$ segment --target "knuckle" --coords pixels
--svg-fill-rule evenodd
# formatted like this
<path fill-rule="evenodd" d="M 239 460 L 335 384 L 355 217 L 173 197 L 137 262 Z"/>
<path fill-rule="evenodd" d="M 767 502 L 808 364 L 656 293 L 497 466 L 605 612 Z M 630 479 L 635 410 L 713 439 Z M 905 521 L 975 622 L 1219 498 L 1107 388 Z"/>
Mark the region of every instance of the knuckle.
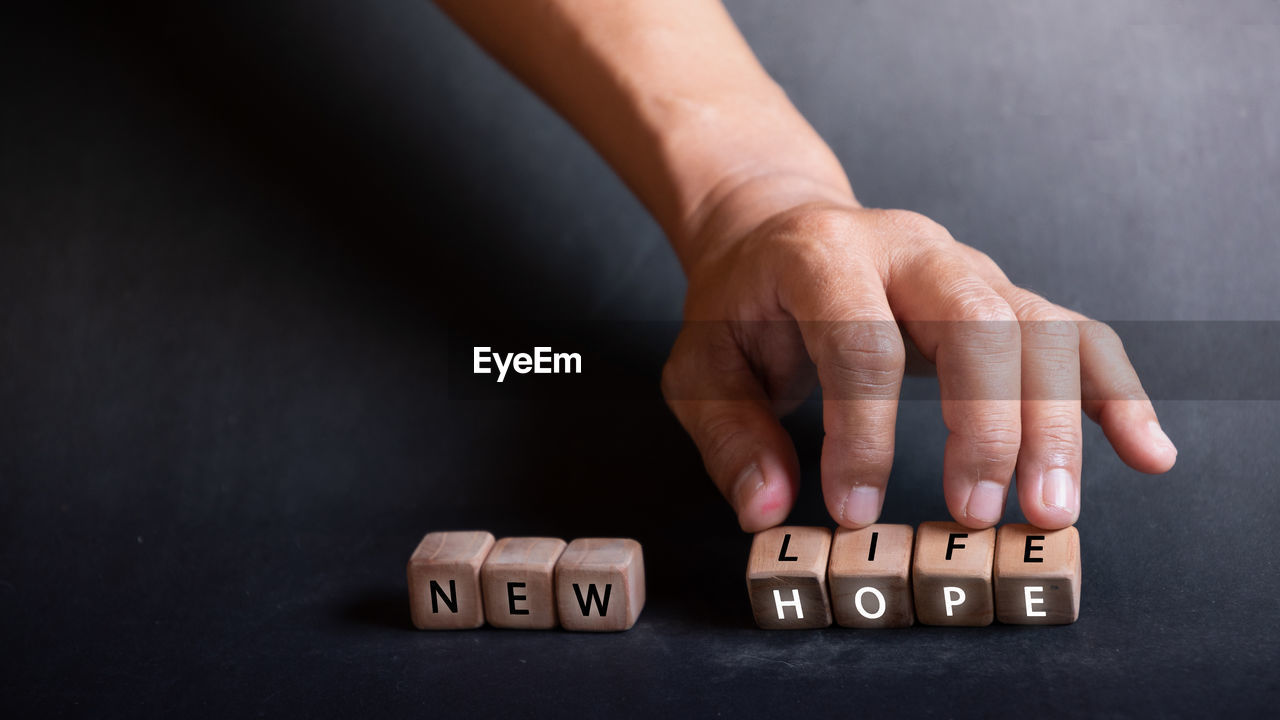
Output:
<path fill-rule="evenodd" d="M 891 467 L 894 459 L 894 442 L 891 434 L 864 434 L 860 433 L 846 439 L 845 450 L 853 461 L 865 471 L 869 470 L 874 471 L 886 470 Z"/>
<path fill-rule="evenodd" d="M 985 324 L 1015 324 L 1018 320 L 1018 316 L 1008 302 L 975 278 L 955 294 L 954 301 L 959 317 L 965 320 Z"/>
<path fill-rule="evenodd" d="M 974 428 L 970 444 L 975 454 L 984 462 L 988 464 L 1004 464 L 1016 457 L 1021 444 L 1021 437 L 1018 429 L 1006 423 L 986 421 Z"/>
<path fill-rule="evenodd" d="M 887 224 L 899 235 L 928 244 L 946 244 L 955 243 L 954 239 L 944 226 L 924 215 L 908 210 L 892 209 L 882 211 L 882 216 Z"/>
<path fill-rule="evenodd" d="M 1031 297 L 1021 301 L 1015 301 L 1015 309 L 1023 329 L 1024 336 L 1038 345 L 1067 346 L 1076 347 L 1080 338 L 1080 330 L 1076 322 L 1067 311 L 1037 296 L 1027 293 Z"/>
<path fill-rule="evenodd" d="M 1118 333 L 1107 323 L 1095 320 L 1091 320 L 1082 324 L 1081 328 L 1082 336 L 1101 346 L 1113 349 L 1119 349 L 1123 347 L 1123 343 Z"/>
<path fill-rule="evenodd" d="M 751 431 L 734 413 L 723 411 L 708 413 L 702 420 L 695 435 L 695 442 L 699 447 L 708 471 L 715 475 L 718 470 L 732 466 L 737 457 L 742 446 L 751 442 Z"/>
<path fill-rule="evenodd" d="M 895 323 L 885 320 L 881 321 L 852 321 L 832 323 L 823 340 L 827 369 L 836 373 L 835 381 L 851 381 L 861 386 L 885 387 L 890 386 L 896 387 L 902 374 L 906 357 L 903 341 Z"/>
<path fill-rule="evenodd" d="M 1052 449 L 1059 451 L 1074 451 L 1081 444 L 1081 432 L 1078 413 L 1059 411 L 1050 414 L 1038 420 L 1033 430 L 1037 442 Z"/>

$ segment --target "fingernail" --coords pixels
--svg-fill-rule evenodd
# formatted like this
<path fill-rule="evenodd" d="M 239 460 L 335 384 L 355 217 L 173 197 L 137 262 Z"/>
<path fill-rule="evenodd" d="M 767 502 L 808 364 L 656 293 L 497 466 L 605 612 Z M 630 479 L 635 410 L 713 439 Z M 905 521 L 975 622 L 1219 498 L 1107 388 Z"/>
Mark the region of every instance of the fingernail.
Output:
<path fill-rule="evenodd" d="M 1151 437 L 1154 442 L 1163 447 L 1177 452 L 1176 447 L 1162 429 L 1157 421 L 1151 420 L 1148 424 L 1148 430 Z"/>
<path fill-rule="evenodd" d="M 848 492 L 842 513 L 845 520 L 853 524 L 866 525 L 874 523 L 879 517 L 882 501 L 882 494 L 879 488 L 872 486 L 855 486 Z"/>
<path fill-rule="evenodd" d="M 735 510 L 740 514 L 746 510 L 748 505 L 757 492 L 764 486 L 765 482 L 764 476 L 758 465 L 753 464 L 740 474 L 735 482 L 733 490 Z"/>
<path fill-rule="evenodd" d="M 1070 471 L 1062 468 L 1056 468 L 1048 471 L 1042 477 L 1041 485 L 1042 497 L 1042 504 L 1047 508 L 1063 511 L 1073 514 L 1076 512 L 1075 491 L 1074 479 Z"/>
<path fill-rule="evenodd" d="M 1003 513 L 1005 490 L 1002 485 L 987 481 L 979 481 L 971 491 L 966 510 L 968 517 L 987 523 L 997 523 L 1001 518 Z"/>

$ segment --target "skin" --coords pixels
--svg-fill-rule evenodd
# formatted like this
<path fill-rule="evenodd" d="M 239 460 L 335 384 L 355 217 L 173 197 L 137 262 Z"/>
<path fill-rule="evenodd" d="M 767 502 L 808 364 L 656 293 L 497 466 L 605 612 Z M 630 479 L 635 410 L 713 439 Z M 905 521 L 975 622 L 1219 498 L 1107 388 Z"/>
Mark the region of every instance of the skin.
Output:
<path fill-rule="evenodd" d="M 1014 285 L 988 256 L 957 241 L 939 224 L 910 211 L 864 208 L 858 203 L 837 158 L 762 68 L 719 1 L 706 0 L 437 0 L 437 4 L 482 46 L 573 124 L 636 193 L 665 231 L 688 277 L 684 327 L 663 370 L 662 387 L 668 403 L 699 449 L 711 478 L 733 507 L 744 531 L 758 531 L 785 521 L 797 494 L 800 468 L 793 443 L 778 421 L 820 384 L 823 390 L 822 488 L 827 507 L 838 524 L 856 529 L 878 518 L 892 464 L 898 395 L 910 346 L 936 367 L 947 429 L 942 490 L 955 521 L 977 529 L 998 523 L 1016 469 L 1021 509 L 1031 523 L 1050 530 L 1074 524 L 1080 509 L 1081 411 L 1100 425 L 1121 459 L 1143 473 L 1162 473 L 1173 467 L 1177 451 L 1164 432 L 1114 331 Z"/>

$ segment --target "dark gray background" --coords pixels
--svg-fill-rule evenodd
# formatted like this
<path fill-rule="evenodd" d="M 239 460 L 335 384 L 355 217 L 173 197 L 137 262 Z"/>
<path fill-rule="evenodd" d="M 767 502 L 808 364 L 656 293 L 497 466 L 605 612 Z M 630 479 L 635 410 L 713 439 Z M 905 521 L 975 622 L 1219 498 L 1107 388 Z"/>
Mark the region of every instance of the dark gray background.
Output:
<path fill-rule="evenodd" d="M 1276 563 L 1269 532 L 1279 509 L 1280 396 L 1271 373 L 1280 313 L 1280 201 L 1280 3 L 1234 2 L 730 2 L 730 8 L 763 61 L 842 159 L 864 204 L 918 209 L 993 256 L 1016 281 L 1099 318 L 1118 321 L 1181 455 L 1170 475 L 1146 478 L 1124 467 L 1089 427 L 1081 524 L 1085 570 L 1082 619 L 1069 627 L 770 633 L 753 629 L 742 578 L 749 541 L 705 478 L 694 450 L 662 404 L 656 378 L 679 317 L 683 279 L 655 224 L 581 140 L 423 1 L 46 4 L 0 12 L 0 710 L 56 715 L 273 715 L 648 714 L 657 708 L 702 714 L 1119 715 L 1270 714 L 1279 698 Z M 419 634 L 408 627 L 403 562 L 427 530 L 482 527 L 499 534 L 636 536 L 645 546 L 650 601 L 637 627 L 622 635 L 497 631 Z M 927 390 L 903 406 L 887 522 L 945 519 L 939 483 L 944 429 Z M 587 374 L 479 385 L 457 361 L 474 343 L 519 350 L 537 342 L 585 354 Z M 806 487 L 793 522 L 827 524 L 816 490 L 821 431 L 817 398 L 788 420 L 805 464 Z"/>

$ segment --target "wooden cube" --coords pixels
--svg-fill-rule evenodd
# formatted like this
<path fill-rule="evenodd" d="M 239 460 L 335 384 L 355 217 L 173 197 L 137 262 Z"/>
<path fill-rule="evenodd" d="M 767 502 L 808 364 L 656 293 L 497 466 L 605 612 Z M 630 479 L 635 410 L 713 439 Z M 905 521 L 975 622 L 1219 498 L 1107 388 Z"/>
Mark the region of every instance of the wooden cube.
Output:
<path fill-rule="evenodd" d="M 975 530 L 950 522 L 927 522 L 921 524 L 916 534 L 913 574 L 913 584 L 916 616 L 923 625 L 986 626 L 993 622 L 994 612 L 992 578 L 996 529 Z"/>
<path fill-rule="evenodd" d="M 636 540 L 612 538 L 580 538 L 568 543 L 555 567 L 555 592 L 561 626 L 568 630 L 585 631 L 626 631 L 635 624 L 645 601 L 645 582 L 641 545 Z"/>
<path fill-rule="evenodd" d="M 748 560 L 747 577 L 748 592 L 757 624 L 765 629 L 790 629 L 821 628 L 832 624 L 832 615 L 827 591 L 826 574 L 832 534 L 827 528 L 784 526 L 762 531 L 755 535 Z"/>
<path fill-rule="evenodd" d="M 481 567 L 494 543 L 494 536 L 486 531 L 430 532 L 421 541 L 408 562 L 407 572 L 412 623 L 419 629 L 460 629 L 475 628 L 485 624 L 480 579 Z"/>
<path fill-rule="evenodd" d="M 1053 531 L 1040 530 L 1024 523 L 1002 526 L 998 531 L 994 571 L 996 610 L 999 622 L 1011 624 L 1070 624 L 1078 618 L 1080 606 L 1081 570 L 1079 535 L 1074 527 Z"/>
<path fill-rule="evenodd" d="M 912 526 L 876 524 L 857 530 L 837 528 L 831 547 L 828 574 L 833 612 L 836 623 L 844 627 L 865 628 L 886 628 L 909 627 L 914 621 L 911 579 L 910 575 L 914 535 Z"/>
<path fill-rule="evenodd" d="M 523 629 L 547 629 L 556 627 L 558 622 L 554 588 L 554 573 L 557 562 L 566 546 L 565 541 L 557 538 L 535 537 L 509 537 L 498 540 L 489 553 L 481 569 L 481 582 L 486 622 L 493 627 Z"/>

